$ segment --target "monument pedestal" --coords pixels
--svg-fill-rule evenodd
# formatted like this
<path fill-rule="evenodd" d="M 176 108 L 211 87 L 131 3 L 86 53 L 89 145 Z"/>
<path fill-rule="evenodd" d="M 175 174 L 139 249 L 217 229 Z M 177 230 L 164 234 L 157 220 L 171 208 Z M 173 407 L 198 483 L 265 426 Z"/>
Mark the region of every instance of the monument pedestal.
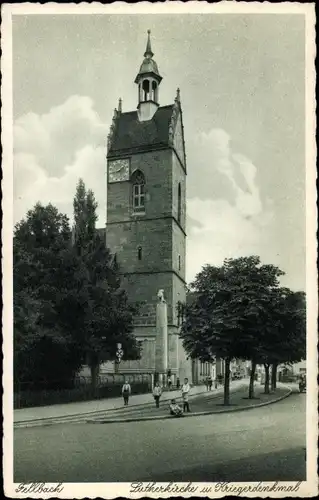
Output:
<path fill-rule="evenodd" d="M 161 301 L 157 303 L 156 314 L 156 338 L 155 361 L 155 370 L 159 382 L 162 386 L 166 384 L 166 379 L 168 364 L 168 338 L 167 315 L 167 305 L 165 301 Z"/>

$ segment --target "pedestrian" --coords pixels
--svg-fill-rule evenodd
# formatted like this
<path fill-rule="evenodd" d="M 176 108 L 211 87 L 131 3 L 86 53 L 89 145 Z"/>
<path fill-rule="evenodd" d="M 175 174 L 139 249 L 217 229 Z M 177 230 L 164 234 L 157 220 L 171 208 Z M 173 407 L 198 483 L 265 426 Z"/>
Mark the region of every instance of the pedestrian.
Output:
<path fill-rule="evenodd" d="M 125 380 L 125 381 L 122 387 L 122 393 L 124 400 L 124 406 L 128 406 L 129 397 L 131 394 L 131 387 L 129 383 Z"/>
<path fill-rule="evenodd" d="M 168 389 L 171 390 L 172 382 L 172 380 L 170 376 L 168 376 L 167 381 Z"/>
<path fill-rule="evenodd" d="M 206 376 L 205 383 L 207 391 L 209 390 L 209 378 L 207 377 Z"/>
<path fill-rule="evenodd" d="M 156 407 L 157 408 L 159 408 L 159 403 L 162 392 L 161 388 L 158 381 L 156 383 L 153 390 L 153 396 L 155 401 Z"/>
<path fill-rule="evenodd" d="M 179 390 L 180 388 L 180 381 L 179 377 L 177 377 L 176 382 L 176 389 Z"/>
<path fill-rule="evenodd" d="M 212 389 L 212 387 L 213 381 L 211 376 L 209 376 L 208 379 L 208 383 L 209 391 L 213 390 Z"/>
<path fill-rule="evenodd" d="M 215 389 L 219 388 L 218 387 L 218 381 L 216 376 L 215 378 Z"/>
<path fill-rule="evenodd" d="M 183 416 L 183 412 L 181 407 L 176 403 L 175 399 L 172 399 L 170 403 L 169 410 L 170 408 L 170 415 L 178 417 Z"/>
<path fill-rule="evenodd" d="M 184 413 L 185 411 L 190 412 L 190 409 L 188 399 L 190 388 L 190 386 L 186 377 L 184 380 L 184 383 L 182 387 L 182 392 L 183 408 Z"/>

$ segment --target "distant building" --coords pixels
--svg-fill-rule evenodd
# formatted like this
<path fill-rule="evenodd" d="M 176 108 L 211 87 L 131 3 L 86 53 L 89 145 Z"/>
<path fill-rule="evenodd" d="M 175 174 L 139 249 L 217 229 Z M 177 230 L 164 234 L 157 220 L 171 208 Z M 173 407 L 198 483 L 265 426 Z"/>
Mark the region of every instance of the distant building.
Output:
<path fill-rule="evenodd" d="M 297 375 L 300 374 L 306 373 L 306 360 L 304 360 L 297 363 L 295 363 L 291 366 L 293 373 Z"/>

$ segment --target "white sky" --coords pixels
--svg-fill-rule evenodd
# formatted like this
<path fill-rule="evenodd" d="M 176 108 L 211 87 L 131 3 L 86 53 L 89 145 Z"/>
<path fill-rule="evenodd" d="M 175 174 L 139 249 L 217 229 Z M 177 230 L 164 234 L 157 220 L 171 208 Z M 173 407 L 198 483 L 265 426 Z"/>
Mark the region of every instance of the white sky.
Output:
<path fill-rule="evenodd" d="M 121 96 L 123 100 L 123 112 L 136 109 L 137 90 L 134 81 L 145 51 L 147 29 L 152 29 L 152 48 L 163 79 L 160 88 L 160 104 L 173 103 L 177 86 L 181 89 L 188 172 L 188 210 L 187 279 L 192 279 L 204 263 L 220 264 L 224 258 L 255 254 L 260 255 L 263 262 L 276 264 L 287 274 L 282 282 L 295 289 L 305 289 L 305 221 L 304 68 L 304 15 L 215 14 L 193 15 L 38 15 L 13 17 L 13 55 L 14 145 L 15 160 L 14 169 L 15 221 L 20 220 L 37 201 L 51 202 L 70 215 L 75 187 L 79 177 L 93 190 L 99 203 L 100 227 L 105 224 L 106 190 L 106 139 L 113 112 Z"/>

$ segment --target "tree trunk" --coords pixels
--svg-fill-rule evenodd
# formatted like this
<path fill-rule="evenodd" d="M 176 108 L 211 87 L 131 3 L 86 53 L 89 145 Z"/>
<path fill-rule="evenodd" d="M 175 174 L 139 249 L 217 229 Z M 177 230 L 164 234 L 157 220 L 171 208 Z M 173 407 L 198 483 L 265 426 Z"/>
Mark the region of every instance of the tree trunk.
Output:
<path fill-rule="evenodd" d="M 277 363 L 273 363 L 272 365 L 271 376 L 271 390 L 274 391 L 276 390 L 277 372 Z"/>
<path fill-rule="evenodd" d="M 264 364 L 265 370 L 265 375 L 264 392 L 265 394 L 269 394 L 269 377 L 270 365 L 268 364 Z"/>
<path fill-rule="evenodd" d="M 230 360 L 231 359 L 227 358 L 225 360 L 225 366 L 224 385 L 224 405 L 229 405 L 230 399 Z"/>
<path fill-rule="evenodd" d="M 255 361 L 251 361 L 251 369 L 249 387 L 249 399 L 253 399 L 254 397 L 254 384 L 256 368 L 256 363 Z"/>
<path fill-rule="evenodd" d="M 99 369 L 100 367 L 99 362 L 93 362 L 90 364 L 91 378 L 91 385 L 93 396 L 95 396 L 97 389 L 98 383 Z"/>

